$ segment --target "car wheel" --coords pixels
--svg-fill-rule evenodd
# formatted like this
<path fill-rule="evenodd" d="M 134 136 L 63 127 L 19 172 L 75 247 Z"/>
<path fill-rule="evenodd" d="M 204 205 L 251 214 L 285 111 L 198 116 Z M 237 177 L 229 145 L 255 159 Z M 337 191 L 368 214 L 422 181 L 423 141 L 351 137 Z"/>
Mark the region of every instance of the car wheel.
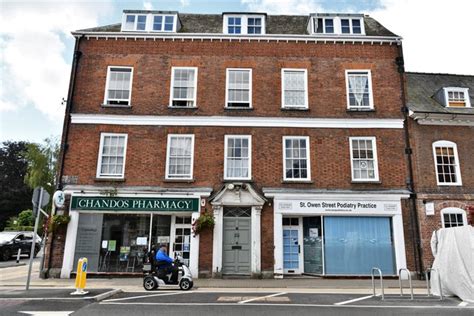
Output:
<path fill-rule="evenodd" d="M 2 254 L 1 257 L 3 261 L 6 261 L 10 259 L 11 255 L 11 251 L 9 249 L 5 249 Z"/>
<path fill-rule="evenodd" d="M 152 291 L 156 289 L 158 284 L 152 276 L 146 276 L 143 281 L 143 285 L 144 289 L 148 291 Z"/>
<path fill-rule="evenodd" d="M 181 290 L 186 291 L 190 290 L 193 286 L 193 282 L 186 278 L 182 278 L 179 284 Z"/>

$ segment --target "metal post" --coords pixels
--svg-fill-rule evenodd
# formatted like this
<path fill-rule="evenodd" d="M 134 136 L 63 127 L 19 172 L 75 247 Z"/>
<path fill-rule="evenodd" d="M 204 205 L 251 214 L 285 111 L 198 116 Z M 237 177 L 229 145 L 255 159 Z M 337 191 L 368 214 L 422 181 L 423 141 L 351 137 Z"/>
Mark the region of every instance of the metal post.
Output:
<path fill-rule="evenodd" d="M 21 248 L 19 248 L 17 254 L 16 263 L 19 263 L 21 254 Z"/>
<path fill-rule="evenodd" d="M 442 291 L 441 281 L 441 277 L 439 271 L 435 269 L 431 268 L 428 268 L 425 272 L 425 276 L 427 284 L 428 297 L 429 296 L 431 296 L 430 284 L 430 280 L 428 277 L 428 273 L 429 271 L 431 275 L 430 276 L 433 274 L 433 270 L 437 275 L 440 300 L 442 300 L 444 299 Z"/>
<path fill-rule="evenodd" d="M 401 276 L 402 272 L 405 271 L 407 272 L 409 283 L 411 295 L 411 300 L 415 299 L 414 298 L 413 292 L 412 279 L 411 274 L 409 270 L 405 268 L 401 268 L 400 270 L 399 268 L 399 282 L 400 292 L 400 296 L 403 297 L 403 290 Z"/>
<path fill-rule="evenodd" d="M 383 275 L 381 269 L 374 267 L 373 269 L 372 267 L 371 275 L 373 292 L 373 296 L 377 295 L 376 294 L 375 289 L 374 272 L 375 271 L 377 271 L 379 275 L 380 279 L 381 289 L 381 296 L 383 301 L 384 299 L 384 290 L 383 279 Z"/>
<path fill-rule="evenodd" d="M 30 256 L 28 273 L 26 286 L 26 290 L 29 290 L 31 275 L 32 268 L 34 256 L 37 234 L 38 224 L 39 226 L 40 211 L 38 211 L 36 217 L 33 235 L 33 238 L 30 252 Z M 40 194 L 38 203 L 37 208 L 38 206 L 38 210 L 41 208 L 41 203 L 43 199 L 43 188 L 40 189 Z"/>

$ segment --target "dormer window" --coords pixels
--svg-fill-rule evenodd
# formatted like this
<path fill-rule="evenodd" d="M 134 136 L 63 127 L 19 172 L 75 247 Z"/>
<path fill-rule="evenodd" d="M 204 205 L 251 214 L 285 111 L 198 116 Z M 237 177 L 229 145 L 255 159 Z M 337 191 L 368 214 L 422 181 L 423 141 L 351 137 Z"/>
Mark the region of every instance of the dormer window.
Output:
<path fill-rule="evenodd" d="M 252 35 L 265 34 L 265 15 L 255 15 L 251 14 L 247 15 L 239 15 L 231 14 L 233 15 L 224 14 L 224 18 L 223 29 L 224 34 L 235 34 Z"/>
<path fill-rule="evenodd" d="M 360 34 L 362 33 L 361 24 L 361 20 L 359 19 L 341 19 L 341 33 L 344 34 Z"/>
<path fill-rule="evenodd" d="M 448 107 L 471 107 L 468 88 L 444 88 L 445 93 L 446 105 Z"/>
<path fill-rule="evenodd" d="M 318 18 L 317 21 L 316 33 L 320 33 L 333 34 L 334 32 L 334 19 L 332 18 Z"/>
<path fill-rule="evenodd" d="M 179 27 L 179 22 L 176 14 L 169 14 L 153 13 L 158 11 L 150 11 L 150 13 L 144 14 L 125 13 L 122 25 L 122 31 L 132 31 L 155 32 L 176 32 Z"/>
<path fill-rule="evenodd" d="M 363 21 L 363 15 L 349 16 L 346 15 L 342 16 L 338 14 L 325 14 L 323 15 L 316 15 L 309 21 L 313 21 L 308 25 L 308 31 L 313 34 L 328 34 L 351 35 L 364 35 L 365 31 Z"/>

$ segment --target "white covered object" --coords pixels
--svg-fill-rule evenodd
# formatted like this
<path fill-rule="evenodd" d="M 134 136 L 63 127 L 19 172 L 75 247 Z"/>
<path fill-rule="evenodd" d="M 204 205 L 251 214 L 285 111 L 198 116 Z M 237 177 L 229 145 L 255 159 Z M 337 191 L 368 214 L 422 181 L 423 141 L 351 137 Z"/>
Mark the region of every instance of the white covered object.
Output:
<path fill-rule="evenodd" d="M 470 226 L 463 226 L 459 227 L 440 229 L 432 234 L 431 246 L 435 259 L 432 268 L 437 271 L 441 276 L 441 284 L 443 295 L 455 295 L 467 302 L 474 303 L 474 227 Z M 434 272 L 431 275 L 431 286 L 433 294 L 439 295 L 438 274 Z"/>

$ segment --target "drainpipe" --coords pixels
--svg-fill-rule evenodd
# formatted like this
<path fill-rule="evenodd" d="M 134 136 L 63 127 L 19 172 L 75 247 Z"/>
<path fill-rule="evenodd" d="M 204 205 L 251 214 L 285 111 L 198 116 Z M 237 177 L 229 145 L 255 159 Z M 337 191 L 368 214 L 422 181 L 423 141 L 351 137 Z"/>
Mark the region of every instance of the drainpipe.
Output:
<path fill-rule="evenodd" d="M 416 272 L 419 279 L 423 274 L 422 249 L 421 244 L 419 222 L 415 188 L 414 183 L 413 158 L 412 157 L 413 152 L 410 144 L 409 121 L 410 120 L 407 106 L 406 83 L 402 43 L 398 47 L 398 56 L 395 61 L 398 67 L 398 71 L 400 76 L 401 88 L 401 97 L 403 106 L 401 110 L 404 116 L 405 153 L 407 158 L 408 172 L 407 187 L 410 192 L 409 205 L 410 218 L 415 264 Z"/>
<path fill-rule="evenodd" d="M 68 139 L 70 123 L 70 116 L 72 109 L 73 101 L 72 103 L 74 91 L 78 64 L 78 63 L 82 53 L 79 49 L 80 41 L 83 37 L 83 34 L 76 38 L 73 56 L 68 92 L 64 119 L 59 157 L 58 161 L 59 165 L 58 172 L 56 176 L 56 189 L 61 191 L 62 187 L 62 179 L 64 167 L 64 163 L 65 157 L 68 147 L 67 141 Z M 50 240 L 48 250 L 48 254 L 49 254 L 46 267 L 44 268 L 48 271 L 50 270 L 52 253 L 53 246 L 54 240 L 54 234 L 50 231 Z M 46 271 L 40 271 L 41 277 L 48 277 Z M 43 265 L 44 267 L 45 256 L 43 256 Z"/>

